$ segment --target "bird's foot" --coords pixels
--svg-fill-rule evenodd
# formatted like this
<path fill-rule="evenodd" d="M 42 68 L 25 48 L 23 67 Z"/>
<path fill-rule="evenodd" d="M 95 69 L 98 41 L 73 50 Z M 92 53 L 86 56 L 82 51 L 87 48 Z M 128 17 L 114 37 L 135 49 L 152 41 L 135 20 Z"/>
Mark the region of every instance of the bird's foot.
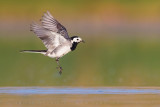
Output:
<path fill-rule="evenodd" d="M 60 67 L 56 67 L 59 71 L 60 76 L 62 73 L 62 69 L 63 71 L 62 67 L 58 66 Z"/>
<path fill-rule="evenodd" d="M 59 71 L 60 76 L 62 73 L 62 71 Z"/>

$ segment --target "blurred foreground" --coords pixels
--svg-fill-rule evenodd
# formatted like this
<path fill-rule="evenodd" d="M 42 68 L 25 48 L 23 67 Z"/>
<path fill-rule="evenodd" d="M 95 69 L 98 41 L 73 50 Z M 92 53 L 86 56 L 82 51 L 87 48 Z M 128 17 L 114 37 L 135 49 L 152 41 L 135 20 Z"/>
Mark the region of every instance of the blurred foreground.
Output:
<path fill-rule="evenodd" d="M 100 89 L 96 86 L 97 91 L 103 91 L 103 89 L 113 90 L 110 94 L 84 94 L 83 92 L 78 94 L 61 94 L 63 93 L 67 93 L 66 91 L 71 89 L 74 93 L 74 88 L 72 87 L 69 88 L 65 91 L 66 88 L 62 87 L 61 88 L 53 87 L 44 87 L 46 88 L 40 87 L 22 87 L 8 87 L 4 88 L 5 90 L 4 90 L 0 89 L 0 94 L 1 92 L 0 99 L 0 105 L 4 107 L 27 107 L 25 106 L 34 107 L 54 107 L 76 107 L 74 106 L 82 107 L 80 106 L 87 107 L 109 107 L 129 107 L 127 106 L 134 107 L 158 107 L 160 104 L 160 96 L 157 94 L 152 94 L 151 95 L 150 90 L 159 90 L 159 88 L 154 87 L 148 88 L 150 87 L 145 88 L 129 87 L 130 88 L 124 87 L 104 87 Z M 116 90 L 121 92 L 123 92 L 118 94 L 112 92 Z M 26 92 L 30 92 L 27 90 L 30 90 L 31 94 L 27 94 L 22 90 L 26 90 Z M 56 93 L 54 94 L 50 94 L 56 90 L 57 94 Z M 19 90 L 15 94 L 16 89 Z M 43 89 L 42 93 L 39 89 L 42 89 Z M 61 90 L 59 91 L 57 90 L 56 89 L 56 88 Z M 91 92 L 91 90 L 88 92 L 92 93 L 93 90 Z M 6 93 L 1 93 L 5 91 Z M 13 92 L 11 95 L 10 91 L 11 92 Z M 124 95 L 123 91 L 124 92 L 126 93 Z M 47 93 L 47 92 L 51 92 L 51 93 Z M 7 90 L 5 89 L 9 89 L 10 90 Z M 9 92 L 8 95 L 7 91 Z M 78 88 L 79 87 L 75 88 L 78 89 Z M 36 91 L 35 92 L 35 93 L 32 92 Z M 144 90 L 145 94 L 143 92 Z M 39 93 L 36 92 L 38 91 Z M 138 93 L 133 93 L 136 92 Z M 149 92 L 148 94 L 146 93 Z"/>

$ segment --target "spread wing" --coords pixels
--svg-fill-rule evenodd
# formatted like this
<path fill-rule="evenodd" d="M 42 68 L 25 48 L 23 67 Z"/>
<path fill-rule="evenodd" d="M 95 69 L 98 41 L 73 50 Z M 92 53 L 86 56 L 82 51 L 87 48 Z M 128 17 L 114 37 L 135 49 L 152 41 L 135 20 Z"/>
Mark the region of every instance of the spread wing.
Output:
<path fill-rule="evenodd" d="M 48 10 L 45 14 L 44 12 L 44 15 L 43 15 L 41 20 L 42 24 L 43 27 L 51 31 L 58 33 L 64 37 L 64 38 L 69 39 L 69 36 L 65 27 L 58 22 L 50 13 Z"/>
<path fill-rule="evenodd" d="M 53 18 L 49 12 L 47 12 L 47 14 L 46 12 L 42 18 L 41 23 L 42 21 L 42 25 L 37 25 L 39 24 L 33 23 L 31 25 L 31 31 L 32 31 L 41 39 L 45 46 L 48 50 L 52 50 L 58 46 L 62 44 L 69 39 L 68 33 L 67 32 L 64 26 L 63 26 L 57 21 L 55 21 L 57 20 Z"/>

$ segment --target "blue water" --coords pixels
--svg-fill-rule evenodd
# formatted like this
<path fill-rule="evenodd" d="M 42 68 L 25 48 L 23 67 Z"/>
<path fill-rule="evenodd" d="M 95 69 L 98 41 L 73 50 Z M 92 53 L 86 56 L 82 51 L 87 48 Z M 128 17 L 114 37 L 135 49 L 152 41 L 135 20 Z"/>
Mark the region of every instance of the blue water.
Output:
<path fill-rule="evenodd" d="M 71 87 L 0 87 L 0 94 L 19 94 L 24 95 L 29 94 L 33 95 L 38 94 L 160 94 L 160 89 L 155 89 L 137 88 L 133 89 L 135 88 L 116 88 L 104 87 L 88 88 Z"/>

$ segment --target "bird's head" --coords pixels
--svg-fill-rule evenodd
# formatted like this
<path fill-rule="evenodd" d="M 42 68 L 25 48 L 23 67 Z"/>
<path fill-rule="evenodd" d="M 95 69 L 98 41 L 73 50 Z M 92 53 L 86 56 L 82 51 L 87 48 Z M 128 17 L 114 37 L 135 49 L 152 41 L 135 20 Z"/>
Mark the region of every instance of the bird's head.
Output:
<path fill-rule="evenodd" d="M 73 36 L 72 38 L 71 36 L 71 42 L 74 43 L 78 43 L 82 42 L 85 43 L 84 40 L 81 40 L 83 39 L 77 36 Z"/>

